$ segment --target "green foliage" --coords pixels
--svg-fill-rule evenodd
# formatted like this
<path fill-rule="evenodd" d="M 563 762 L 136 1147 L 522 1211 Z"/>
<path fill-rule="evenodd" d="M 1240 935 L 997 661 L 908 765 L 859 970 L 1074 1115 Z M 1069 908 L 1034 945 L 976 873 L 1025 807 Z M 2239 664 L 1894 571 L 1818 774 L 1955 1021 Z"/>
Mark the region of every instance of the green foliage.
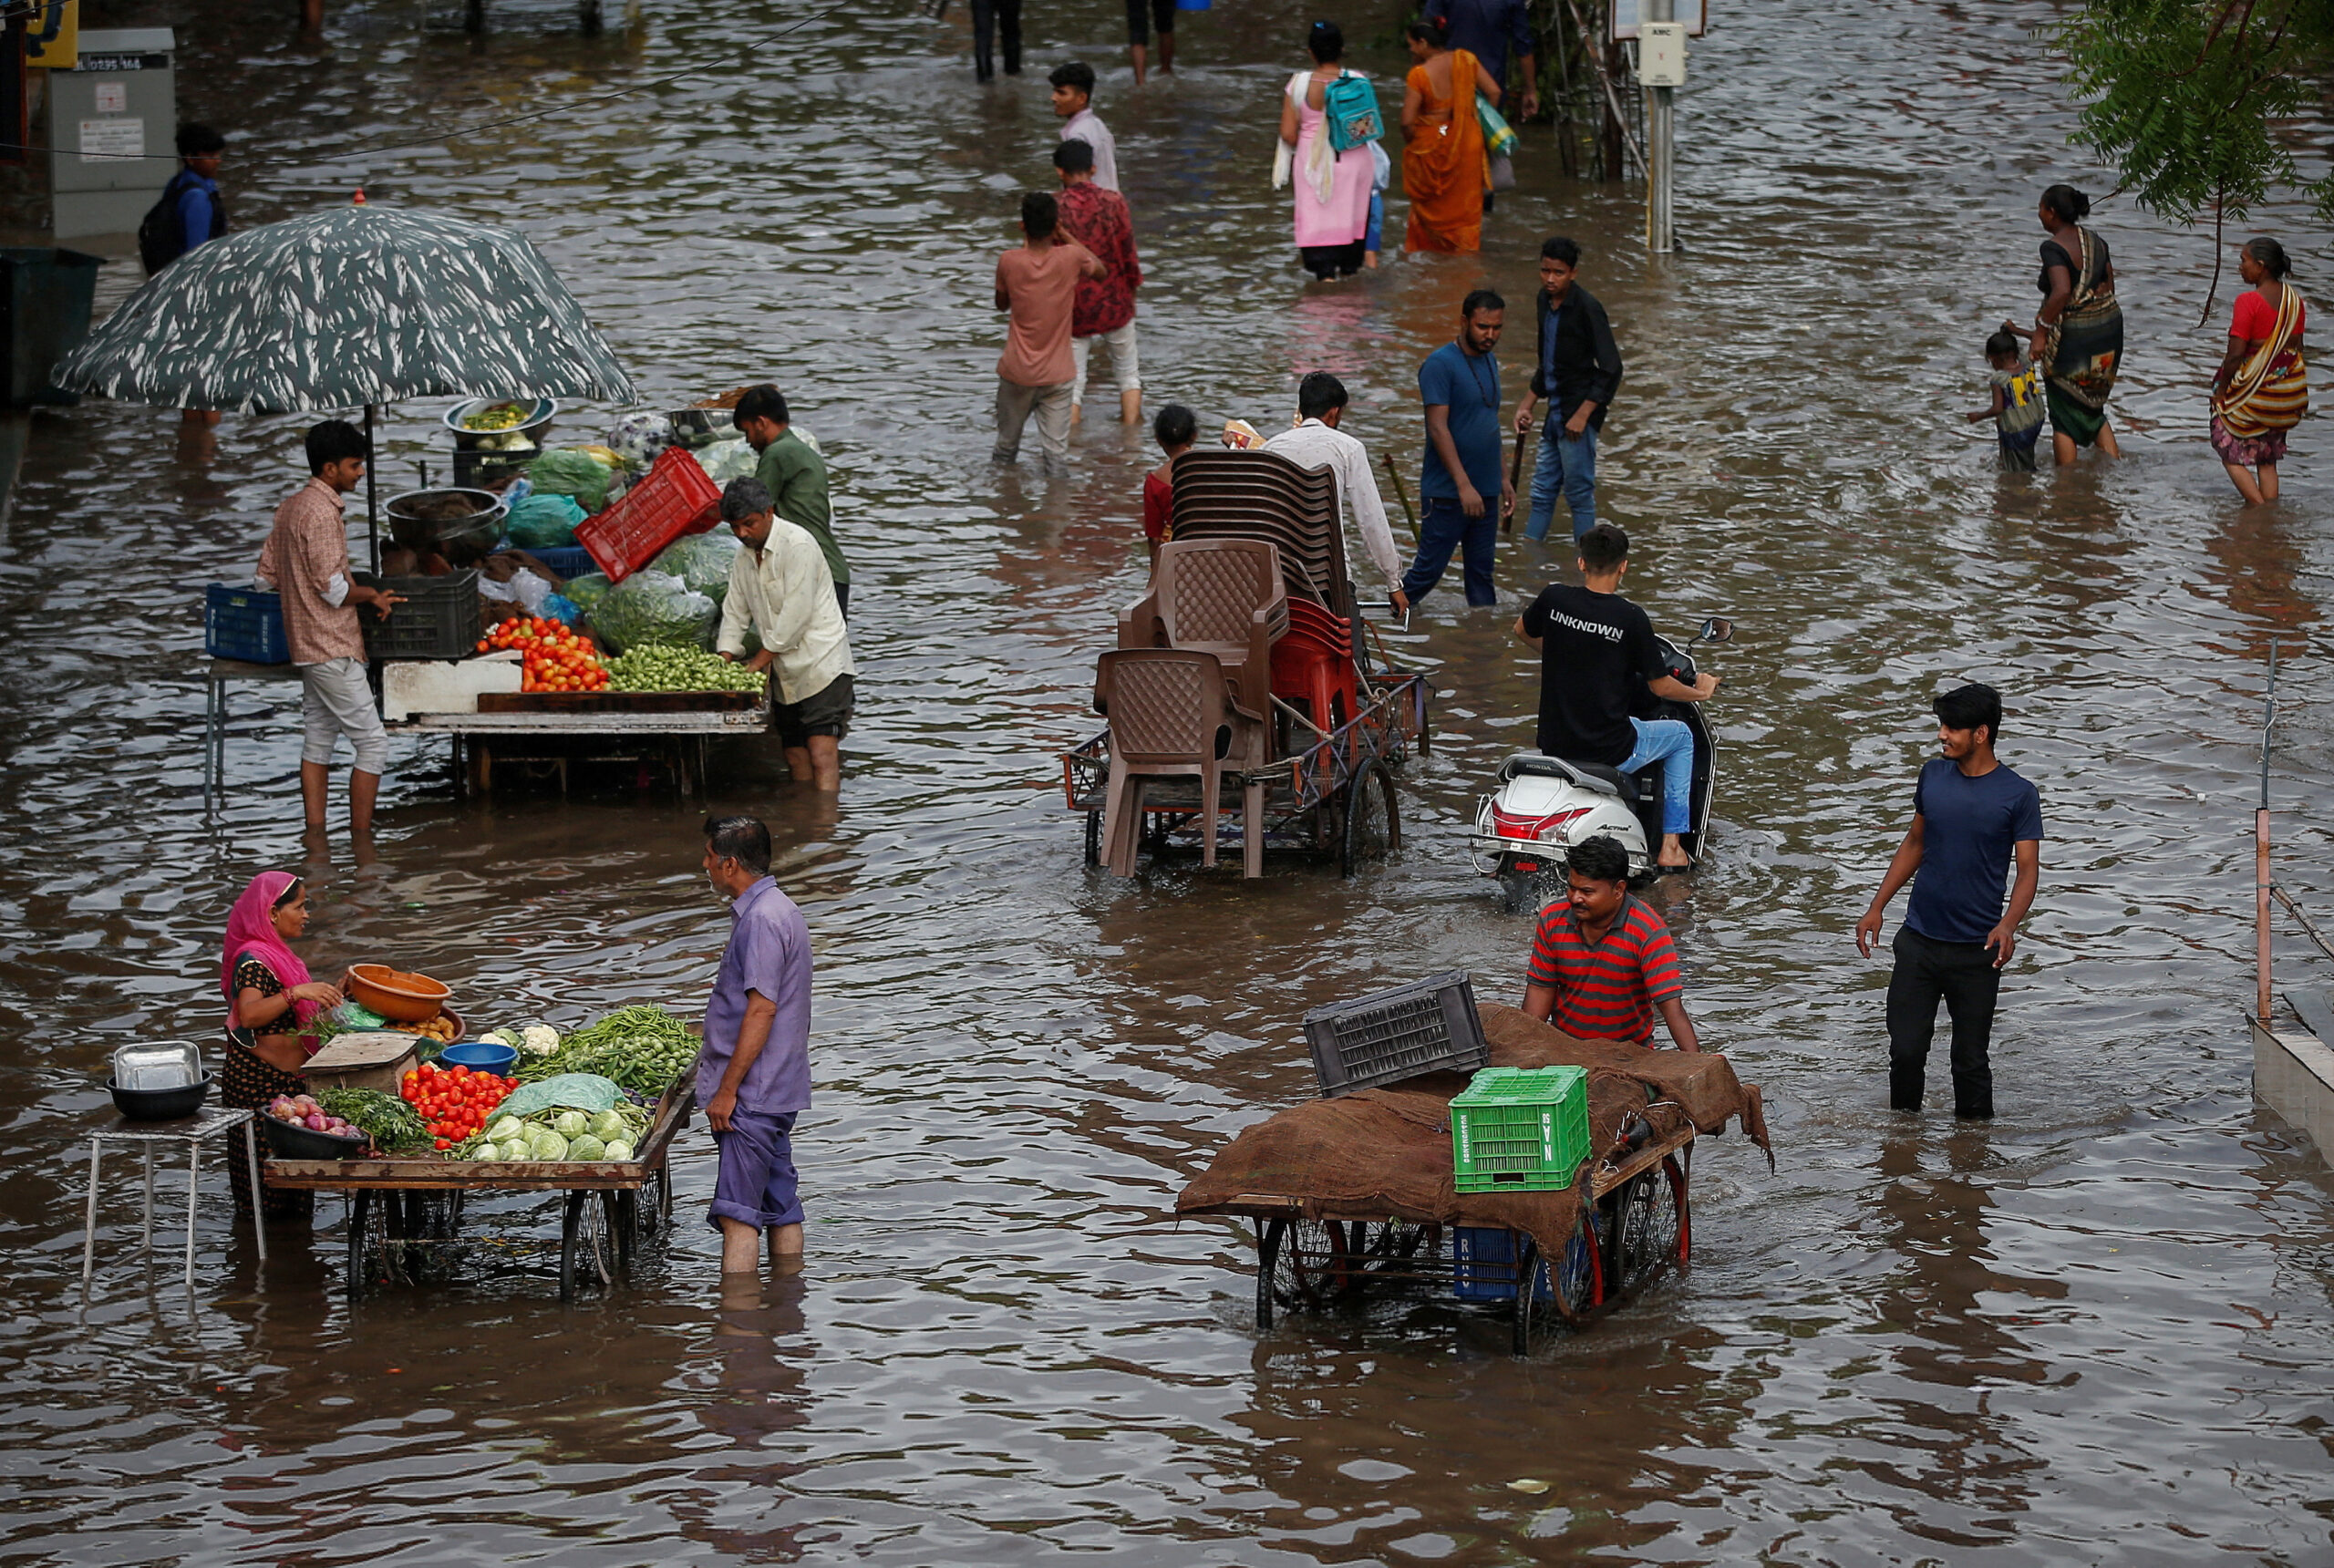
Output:
<path fill-rule="evenodd" d="M 2055 30 L 2055 40 L 2069 59 L 2068 79 L 2082 106 L 2077 140 L 2098 150 L 2122 169 L 2123 189 L 2141 205 L 2174 221 L 2189 222 L 2208 211 L 2220 220 L 2241 219 L 2277 187 L 2301 188 L 2316 199 L 2321 217 L 2334 221 L 2334 174 L 2311 182 L 2302 179 L 2290 151 L 2272 135 L 2270 121 L 2301 113 L 2317 99 L 2315 75 L 2334 63 L 2334 0 L 2091 0 L 2081 12 Z"/>

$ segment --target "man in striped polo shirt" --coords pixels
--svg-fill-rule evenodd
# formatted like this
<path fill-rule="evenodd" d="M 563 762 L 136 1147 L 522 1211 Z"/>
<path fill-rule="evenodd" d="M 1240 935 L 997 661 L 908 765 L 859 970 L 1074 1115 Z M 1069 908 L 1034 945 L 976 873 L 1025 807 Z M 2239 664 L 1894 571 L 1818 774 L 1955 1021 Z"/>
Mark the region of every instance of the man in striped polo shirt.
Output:
<path fill-rule="evenodd" d="M 1569 899 L 1552 903 L 1542 913 L 1535 934 L 1523 1009 L 1575 1038 L 1623 1040 L 1651 1048 L 1653 1022 L 1658 1013 L 1679 1050 L 1697 1053 L 1699 1042 L 1682 1004 L 1682 985 L 1676 952 L 1664 921 L 1649 906 L 1629 893 L 1627 852 L 1610 837 L 1599 835 L 1572 847 L 1569 856 Z"/>

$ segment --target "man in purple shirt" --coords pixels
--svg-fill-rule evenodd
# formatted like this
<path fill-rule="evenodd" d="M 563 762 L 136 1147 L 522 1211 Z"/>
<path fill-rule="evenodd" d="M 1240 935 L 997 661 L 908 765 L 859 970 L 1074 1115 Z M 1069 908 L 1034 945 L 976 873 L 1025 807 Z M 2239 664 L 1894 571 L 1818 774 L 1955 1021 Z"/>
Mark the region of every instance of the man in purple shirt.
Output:
<path fill-rule="evenodd" d="M 790 1141 L 797 1115 L 810 1104 L 809 1045 L 812 959 L 806 923 L 800 910 L 770 877 L 771 840 L 766 824 L 749 816 L 729 816 L 707 821 L 704 867 L 715 890 L 732 900 L 733 931 L 723 954 L 705 1014 L 704 1040 L 696 1068 L 695 1096 L 716 1136 L 719 1163 L 711 1217 L 721 1235 L 724 1275 L 755 1273 L 765 1233 L 772 1263 L 799 1259 L 803 1250 L 802 1214 Z"/>

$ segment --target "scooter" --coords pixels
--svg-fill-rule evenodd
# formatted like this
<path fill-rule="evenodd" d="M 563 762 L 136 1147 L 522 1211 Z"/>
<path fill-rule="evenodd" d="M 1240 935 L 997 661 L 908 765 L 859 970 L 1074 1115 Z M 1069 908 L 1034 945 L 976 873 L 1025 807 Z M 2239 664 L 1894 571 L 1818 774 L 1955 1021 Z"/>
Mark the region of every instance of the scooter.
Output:
<path fill-rule="evenodd" d="M 1496 791 L 1481 802 L 1469 849 L 1473 869 L 1501 882 L 1512 909 L 1537 913 L 1541 888 L 1565 874 L 1571 845 L 1598 834 L 1612 838 L 1627 851 L 1632 880 L 1649 878 L 1656 872 L 1653 847 L 1660 842 L 1662 792 L 1658 763 L 1628 777 L 1612 767 L 1527 752 L 1511 756 L 1499 769 Z M 1689 830 L 1680 837 L 1687 852 L 1699 859 L 1714 791 L 1716 746 L 1700 704 L 1663 699 L 1651 717 L 1678 719 L 1689 727 L 1694 746 Z M 1698 676 L 1691 655 L 1665 638 L 1656 637 L 1662 658 L 1672 677 L 1690 685 Z M 1707 619 L 1689 646 L 1726 642 L 1733 634 L 1730 620 Z"/>

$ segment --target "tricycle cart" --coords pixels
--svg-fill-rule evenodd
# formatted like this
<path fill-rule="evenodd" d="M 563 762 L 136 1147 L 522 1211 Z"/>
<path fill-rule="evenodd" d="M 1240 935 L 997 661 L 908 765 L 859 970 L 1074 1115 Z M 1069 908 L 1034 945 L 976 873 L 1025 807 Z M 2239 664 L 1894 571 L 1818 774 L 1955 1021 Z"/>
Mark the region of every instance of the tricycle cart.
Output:
<path fill-rule="evenodd" d="M 1067 807 L 1084 816 L 1086 861 L 1131 875 L 1139 851 L 1163 849 L 1176 833 L 1193 833 L 1213 864 L 1220 820 L 1229 813 L 1239 821 L 1245 875 L 1259 875 L 1265 846 L 1335 855 L 1344 874 L 1399 847 L 1400 825 L 1391 771 L 1413 744 L 1428 748 L 1430 689 L 1424 676 L 1398 669 L 1374 628 L 1361 619 L 1346 568 L 1336 482 L 1329 469 L 1301 468 L 1275 452 L 1191 452 L 1175 459 L 1172 537 L 1160 546 L 1148 593 L 1120 614 L 1116 648 L 1099 656 L 1095 704 L 1110 726 L 1061 756 Z"/>
<path fill-rule="evenodd" d="M 668 1162 L 671 1143 L 689 1119 L 691 1095 L 686 1076 L 665 1091 L 632 1161 L 499 1162 L 409 1157 L 344 1160 L 272 1160 L 263 1167 L 263 1181 L 270 1189 L 341 1191 L 347 1201 L 346 1290 L 353 1303 L 383 1284 L 443 1283 L 466 1251 L 510 1252 L 549 1244 L 511 1238 L 462 1237 L 466 1195 L 485 1192 L 563 1192 L 558 1271 L 562 1302 L 572 1302 L 584 1288 L 604 1289 L 627 1277 L 638 1246 L 670 1229 L 673 1202 Z"/>

